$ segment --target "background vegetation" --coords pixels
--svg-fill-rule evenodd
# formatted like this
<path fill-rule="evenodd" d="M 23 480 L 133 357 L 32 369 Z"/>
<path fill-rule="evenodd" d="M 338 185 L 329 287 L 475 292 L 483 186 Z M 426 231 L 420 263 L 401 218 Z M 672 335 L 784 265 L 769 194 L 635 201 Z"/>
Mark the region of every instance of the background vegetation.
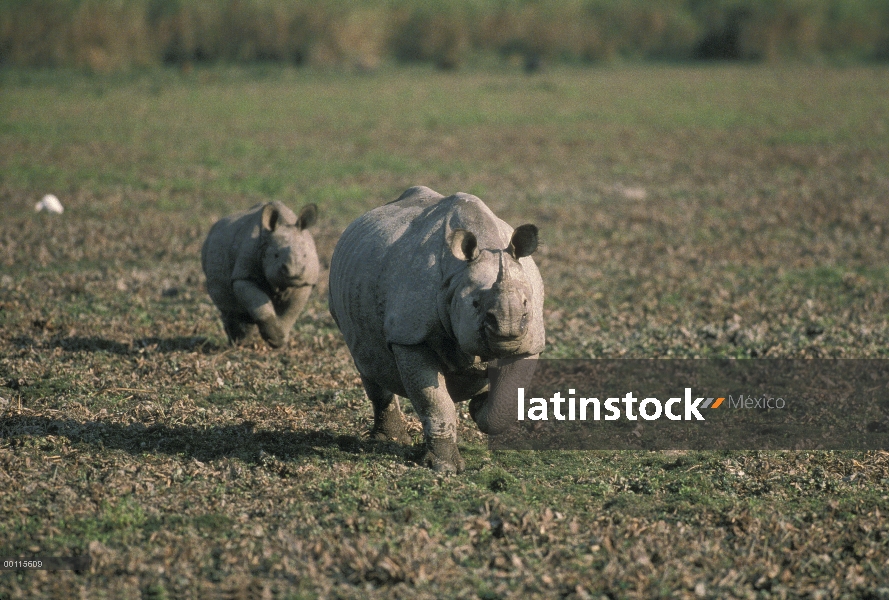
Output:
<path fill-rule="evenodd" d="M 0 5 L 0 63 L 36 66 L 77 66 L 102 71 L 164 63 L 187 65 L 209 61 L 255 62 L 259 61 L 372 68 L 389 59 L 431 62 L 443 68 L 453 68 L 480 57 L 498 55 L 533 66 L 541 60 L 583 62 L 610 60 L 617 58 L 686 60 L 691 59 L 775 60 L 779 59 L 886 60 L 889 56 L 889 2 L 882 0 L 566 0 L 551 2 L 531 0 L 450 0 L 439 2 L 414 2 L 405 0 L 87 0 L 1 0 Z"/>
<path fill-rule="evenodd" d="M 323 265 L 348 222 L 414 184 L 477 194 L 510 223 L 538 223 L 544 243 L 536 255 L 547 289 L 545 312 L 549 357 L 832 357 L 885 359 L 889 348 L 889 74 L 885 66 L 838 68 L 760 65 L 549 69 L 530 77 L 515 69 L 442 71 L 416 66 L 359 74 L 266 65 L 163 70 L 107 75 L 7 68 L 0 72 L 0 527 L 0 554 L 11 556 L 90 554 L 90 572 L 0 572 L 0 597 L 269 597 L 416 598 L 889 597 L 889 455 L 885 452 L 490 452 L 462 406 L 460 444 L 467 472 L 443 478 L 413 463 L 414 448 L 368 440 L 372 414 L 347 350 L 327 310 L 324 283 L 318 288 L 286 349 L 229 348 L 199 271 L 199 245 L 216 218 L 260 201 L 317 202 L 323 213 L 315 234 Z M 34 213 L 34 203 L 47 191 L 60 196 L 65 214 Z"/>

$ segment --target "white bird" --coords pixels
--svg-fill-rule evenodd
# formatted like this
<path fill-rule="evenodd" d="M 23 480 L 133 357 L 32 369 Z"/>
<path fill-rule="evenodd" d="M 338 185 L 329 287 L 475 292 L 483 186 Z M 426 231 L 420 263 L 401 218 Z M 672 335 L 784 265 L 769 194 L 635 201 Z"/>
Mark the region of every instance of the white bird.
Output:
<path fill-rule="evenodd" d="M 52 194 L 46 194 L 35 206 L 35 211 L 39 212 L 44 211 L 57 214 L 63 214 L 64 208 L 58 198 Z"/>

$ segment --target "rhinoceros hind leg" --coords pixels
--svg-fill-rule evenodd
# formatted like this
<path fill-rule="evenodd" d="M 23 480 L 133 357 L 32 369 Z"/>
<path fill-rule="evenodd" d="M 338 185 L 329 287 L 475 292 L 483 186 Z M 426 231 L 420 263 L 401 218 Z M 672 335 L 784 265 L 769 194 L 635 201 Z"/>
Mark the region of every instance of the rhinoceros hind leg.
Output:
<path fill-rule="evenodd" d="M 407 430 L 405 421 L 398 402 L 393 393 L 362 376 L 362 382 L 366 392 L 373 405 L 374 413 L 374 426 L 370 433 L 371 438 L 382 441 L 394 441 L 404 444 L 411 444 L 412 440 Z"/>
<path fill-rule="evenodd" d="M 428 438 L 428 440 L 425 445 L 425 451 L 419 463 L 437 472 L 449 472 L 460 473 L 465 470 L 465 463 L 460 454 L 456 442 L 450 438 Z"/>

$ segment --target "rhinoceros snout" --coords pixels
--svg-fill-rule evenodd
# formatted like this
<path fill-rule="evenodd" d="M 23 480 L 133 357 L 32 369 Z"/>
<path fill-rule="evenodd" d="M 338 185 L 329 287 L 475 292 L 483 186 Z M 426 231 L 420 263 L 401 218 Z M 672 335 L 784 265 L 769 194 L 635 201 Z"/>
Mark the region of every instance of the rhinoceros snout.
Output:
<path fill-rule="evenodd" d="M 281 280 L 285 281 L 290 280 L 294 280 L 302 276 L 305 270 L 305 266 L 303 265 L 292 263 L 285 263 L 280 266 L 278 273 Z"/>
<path fill-rule="evenodd" d="M 501 319 L 494 311 L 490 311 L 485 315 L 484 322 L 484 328 L 487 333 L 496 337 L 505 338 L 516 338 L 524 336 L 527 332 L 528 322 L 528 314 L 524 313 L 517 319 Z"/>
<path fill-rule="evenodd" d="M 528 326 L 530 321 L 527 298 L 523 294 L 519 296 L 511 295 L 501 296 L 492 308 L 486 311 L 482 321 L 482 328 L 485 335 L 489 340 L 518 340 L 524 337 L 528 331 Z"/>

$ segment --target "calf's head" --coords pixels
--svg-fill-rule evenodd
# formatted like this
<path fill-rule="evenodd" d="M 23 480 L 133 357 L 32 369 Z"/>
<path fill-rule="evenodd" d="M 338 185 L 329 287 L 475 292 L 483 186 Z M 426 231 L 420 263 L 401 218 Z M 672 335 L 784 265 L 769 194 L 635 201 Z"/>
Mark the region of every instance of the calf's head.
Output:
<path fill-rule="evenodd" d="M 488 359 L 508 357 L 528 352 L 528 334 L 533 324 L 532 298 L 534 293 L 520 259 L 530 256 L 538 246 L 538 228 L 527 223 L 514 230 L 507 248 L 480 248 L 478 238 L 469 230 L 457 229 L 448 234 L 448 245 L 452 254 L 465 263 L 464 268 L 451 279 L 448 286 L 448 319 L 459 346 L 466 353 Z"/>
<path fill-rule="evenodd" d="M 307 285 L 313 285 L 317 282 L 319 269 L 317 253 L 312 235 L 307 229 L 317 220 L 317 208 L 315 204 L 310 204 L 304 207 L 294 222 L 290 222 L 294 215 L 288 210 L 281 210 L 281 206 L 271 202 L 262 209 L 261 224 L 266 239 L 262 259 L 263 272 L 268 282 L 277 289 Z"/>

